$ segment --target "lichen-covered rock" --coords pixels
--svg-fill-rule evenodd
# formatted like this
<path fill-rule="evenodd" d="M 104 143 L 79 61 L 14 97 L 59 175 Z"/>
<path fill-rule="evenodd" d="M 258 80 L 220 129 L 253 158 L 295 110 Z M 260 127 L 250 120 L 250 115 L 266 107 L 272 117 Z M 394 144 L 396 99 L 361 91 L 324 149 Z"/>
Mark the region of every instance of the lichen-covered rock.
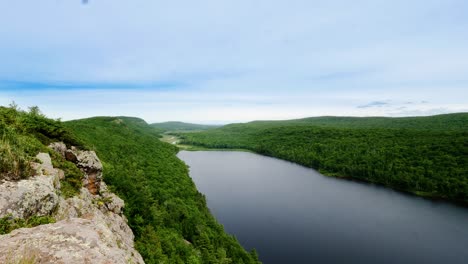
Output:
<path fill-rule="evenodd" d="M 51 143 L 48 147 L 60 154 L 64 157 L 65 157 L 65 153 L 67 150 L 67 146 L 62 142 L 53 142 L 55 143 Z"/>
<path fill-rule="evenodd" d="M 144 263 L 142 257 L 134 248 L 134 236 L 123 213 L 124 201 L 109 191 L 106 185 L 102 180 L 102 163 L 93 151 L 80 151 L 75 148 L 67 149 L 63 143 L 54 143 L 49 146 L 65 157 L 69 155 L 79 169 L 84 172 L 84 184 L 79 195 L 66 199 L 59 196 L 60 190 L 60 183 L 59 179 L 64 177 L 64 172 L 53 167 L 50 156 L 45 153 L 39 153 L 36 157 L 41 163 L 32 163 L 32 167 L 36 170 L 36 176 L 18 182 L 6 181 L 0 182 L 0 218 L 9 215 L 14 218 L 27 218 L 31 216 L 39 216 L 52 215 L 58 222 L 26 229 L 17 229 L 6 235 L 0 236 L 0 263 L 22 263 L 28 260 L 36 260 L 32 263 L 106 263 Z"/>
<path fill-rule="evenodd" d="M 102 179 L 102 172 L 103 168 L 101 162 L 94 151 L 79 151 L 77 157 L 77 167 L 81 169 L 85 173 L 85 177 L 83 181 L 84 186 L 88 189 L 91 194 L 98 194 L 100 191 L 100 186 Z"/>
<path fill-rule="evenodd" d="M 76 163 L 78 162 L 77 155 L 78 154 L 74 151 L 70 149 L 67 149 L 65 152 L 65 156 L 64 154 L 65 159 L 71 162 Z"/>
<path fill-rule="evenodd" d="M 105 195 L 91 195 L 86 188 L 82 188 L 79 196 L 73 197 L 66 200 L 61 199 L 59 208 L 55 216 L 57 220 L 64 220 L 78 218 L 83 218 L 89 220 L 97 226 L 102 225 L 108 229 L 112 235 L 111 240 L 117 243 L 121 251 L 125 252 L 127 257 L 132 261 L 124 263 L 144 263 L 140 255 L 134 248 L 134 236 L 125 218 L 122 213 L 122 209 L 124 205 L 123 201 L 113 193 L 105 192 Z M 103 184 L 105 189 L 107 189 L 104 183 Z"/>
<path fill-rule="evenodd" d="M 67 160 L 76 164 L 77 167 L 84 173 L 83 184 L 89 191 L 93 195 L 99 194 L 100 190 L 100 186 L 102 179 L 102 172 L 103 168 L 101 162 L 94 151 L 83 151 L 78 149 L 74 147 L 67 149 L 66 145 L 62 142 L 57 142 L 49 145 L 49 147 L 63 156 Z"/>
<path fill-rule="evenodd" d="M 64 173 L 62 170 L 54 168 L 52 164 L 52 161 L 50 155 L 46 153 L 40 153 L 35 157 L 42 163 L 34 163 L 34 162 L 31 164 L 32 168 L 36 171 L 35 175 L 39 175 L 52 176 L 56 181 L 57 186 L 55 186 L 57 190 L 58 189 L 60 188 L 60 182 L 55 178 L 62 179 L 64 178 Z"/>
<path fill-rule="evenodd" d="M 21 259 L 34 257 L 36 263 L 52 263 L 65 264 L 84 263 L 109 264 L 113 263 L 117 264 L 122 263 L 144 263 L 140 255 L 118 238 L 112 230 L 107 227 L 105 222 L 97 222 L 93 220 L 78 218 L 72 218 L 52 224 L 43 225 L 28 229 L 18 229 L 7 235 L 0 236 L 0 263 L 16 263 Z"/>
<path fill-rule="evenodd" d="M 101 184 L 101 196 L 103 197 L 103 201 L 104 201 L 107 208 L 109 210 L 115 213 L 116 214 L 123 215 L 124 201 L 119 197 L 113 193 L 109 192 L 109 191 L 106 184 L 103 181 Z"/>
<path fill-rule="evenodd" d="M 50 215 L 56 209 L 59 202 L 59 197 L 57 194 L 60 184 L 59 178 L 64 172 L 53 168 L 51 160 L 49 155 L 45 153 L 39 153 L 36 158 L 43 163 L 33 163 L 32 166 L 36 171 L 36 175 L 28 179 L 19 181 L 2 181 L 0 184 L 0 218 L 9 215 L 14 218 L 27 218 L 31 216 L 43 216 Z"/>

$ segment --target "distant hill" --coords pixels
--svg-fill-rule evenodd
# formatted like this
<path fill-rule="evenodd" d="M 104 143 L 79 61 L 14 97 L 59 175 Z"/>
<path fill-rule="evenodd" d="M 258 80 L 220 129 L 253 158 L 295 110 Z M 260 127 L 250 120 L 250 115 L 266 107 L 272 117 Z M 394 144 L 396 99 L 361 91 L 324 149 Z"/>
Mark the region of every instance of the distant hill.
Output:
<path fill-rule="evenodd" d="M 254 121 L 246 124 L 261 127 L 292 126 L 304 125 L 309 126 L 311 125 L 323 127 L 350 128 L 384 128 L 407 129 L 430 130 L 468 130 L 468 113 L 454 113 L 452 114 L 446 114 L 430 116 L 414 117 L 354 117 L 332 116 L 313 117 L 291 120 L 269 121 Z"/>
<path fill-rule="evenodd" d="M 207 125 L 197 124 L 187 123 L 175 121 L 168 121 L 170 122 L 155 123 L 151 124 L 152 127 L 160 129 L 164 131 L 199 131 L 211 129 L 219 127 L 221 126 L 216 125 Z"/>

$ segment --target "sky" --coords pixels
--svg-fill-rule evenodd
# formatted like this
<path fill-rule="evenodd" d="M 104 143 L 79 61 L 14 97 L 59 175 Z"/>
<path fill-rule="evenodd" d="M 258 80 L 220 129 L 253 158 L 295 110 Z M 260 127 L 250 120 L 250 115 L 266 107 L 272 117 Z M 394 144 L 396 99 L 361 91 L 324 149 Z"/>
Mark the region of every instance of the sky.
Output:
<path fill-rule="evenodd" d="M 262 119 L 275 120 L 327 115 L 352 116 L 416 116 L 468 111 L 468 0 L 320 0 L 201 0 L 195 1 L 125 0 L 40 0 L 0 0 L 0 105 L 7 105 L 14 101 L 23 109 L 37 105 L 47 116 L 66 120 L 105 115 L 141 117 L 148 122 L 176 120 L 201 123 L 217 123 L 243 122 Z"/>

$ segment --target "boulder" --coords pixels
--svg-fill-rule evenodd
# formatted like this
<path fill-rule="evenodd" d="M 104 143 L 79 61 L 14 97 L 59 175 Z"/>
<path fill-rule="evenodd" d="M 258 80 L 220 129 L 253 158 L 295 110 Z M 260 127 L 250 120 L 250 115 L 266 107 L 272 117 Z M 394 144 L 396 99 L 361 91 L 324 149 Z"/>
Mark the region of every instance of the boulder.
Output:
<path fill-rule="evenodd" d="M 53 142 L 55 143 L 51 143 L 48 147 L 60 154 L 64 157 L 65 157 L 65 153 L 67 150 L 67 146 L 62 142 Z"/>
<path fill-rule="evenodd" d="M 107 186 L 104 181 L 101 184 L 101 193 L 102 199 L 107 210 L 119 215 L 123 215 L 124 201 L 119 197 L 113 193 L 109 191 Z"/>
<path fill-rule="evenodd" d="M 83 185 L 88 189 L 90 193 L 95 195 L 100 192 L 100 187 L 102 179 L 102 172 L 103 168 L 101 162 L 94 151 L 79 151 L 77 157 L 77 164 L 76 162 L 77 167 L 81 169 L 85 174 L 84 180 L 83 181 Z"/>
<path fill-rule="evenodd" d="M 106 185 L 102 180 L 102 164 L 93 151 L 80 151 L 73 148 L 64 150 L 62 143 L 51 144 L 51 148 L 66 156 L 68 152 L 72 153 L 76 159 L 75 163 L 80 170 L 84 172 L 84 187 L 80 189 L 80 194 L 67 199 L 60 197 L 60 183 L 59 179 L 64 177 L 64 172 L 53 167 L 50 156 L 46 153 L 39 153 L 36 157 L 40 163 L 32 163 L 32 168 L 36 171 L 34 176 L 26 180 L 16 181 L 0 181 L 0 218 L 5 216 L 25 219 L 32 216 L 53 216 L 57 222 L 52 224 L 41 225 L 33 228 L 24 228 L 13 230 L 10 234 L 0 235 L 0 263 L 93 263 L 109 264 L 114 263 L 144 263 L 142 257 L 134 248 L 134 236 L 123 213 L 124 201 L 109 191 Z"/>
<path fill-rule="evenodd" d="M 14 218 L 27 218 L 31 216 L 44 216 L 49 215 L 57 208 L 59 201 L 59 197 L 57 193 L 60 187 L 59 176 L 63 175 L 63 171 L 53 168 L 50 156 L 46 153 L 39 153 L 36 158 L 42 163 L 33 163 L 32 167 L 36 170 L 36 174 L 28 179 L 17 181 L 2 181 L 0 184 L 0 218 L 9 215 Z"/>
<path fill-rule="evenodd" d="M 67 149 L 65 152 L 64 156 L 66 160 L 71 161 L 69 162 L 77 163 L 78 161 L 77 155 L 76 152 L 70 149 Z"/>
<path fill-rule="evenodd" d="M 108 264 L 113 263 L 117 264 L 122 263 L 144 263 L 140 254 L 132 248 L 133 244 L 126 244 L 126 241 L 122 241 L 115 235 L 113 231 L 107 227 L 105 222 L 97 222 L 93 220 L 80 218 L 72 218 L 52 224 L 43 225 L 28 229 L 24 228 L 15 230 L 8 235 L 0 236 L 0 263 L 26 263 L 25 260 L 35 260 L 30 263 L 61 263 L 66 264 L 97 263 Z"/>
<path fill-rule="evenodd" d="M 105 184 L 103 182 L 103 186 L 106 191 L 100 195 L 91 195 L 87 188 L 81 188 L 80 195 L 61 201 L 55 217 L 59 222 L 81 218 L 91 221 L 91 226 L 101 226 L 104 230 L 102 232 L 110 234 L 104 242 L 111 245 L 117 246 L 124 253 L 125 257 L 120 258 L 128 261 L 117 262 L 112 258 L 108 259 L 108 255 L 100 258 L 110 261 L 109 263 L 143 263 L 141 256 L 134 248 L 134 236 L 132 231 L 128 225 L 125 216 L 123 216 L 122 211 L 124 204 L 122 200 L 114 194 L 107 191 Z M 75 262 L 64 262 L 67 263 L 81 263 L 79 261 Z"/>
<path fill-rule="evenodd" d="M 66 145 L 62 142 L 56 142 L 49 145 L 49 147 L 63 156 L 67 160 L 73 163 L 84 173 L 83 184 L 89 191 L 91 194 L 96 195 L 100 193 L 100 187 L 102 180 L 102 172 L 103 168 L 101 162 L 94 151 L 83 151 L 78 149 L 74 147 L 67 149 Z"/>

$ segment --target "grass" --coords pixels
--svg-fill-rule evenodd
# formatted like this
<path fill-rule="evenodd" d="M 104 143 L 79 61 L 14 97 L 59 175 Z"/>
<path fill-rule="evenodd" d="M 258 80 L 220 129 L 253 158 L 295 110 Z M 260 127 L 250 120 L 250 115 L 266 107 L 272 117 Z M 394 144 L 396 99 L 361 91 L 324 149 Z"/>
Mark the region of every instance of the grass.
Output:
<path fill-rule="evenodd" d="M 34 174 L 34 172 L 31 167 L 31 162 L 36 161 L 35 158 L 39 152 L 49 153 L 52 159 L 54 167 L 61 169 L 65 172 L 65 178 L 61 180 L 62 194 L 67 198 L 78 194 L 82 184 L 81 182 L 83 175 L 81 171 L 72 163 L 65 160 L 62 156 L 51 150 L 47 146 L 52 142 L 62 141 L 68 146 L 76 146 L 83 149 L 87 149 L 84 143 L 80 140 L 58 120 L 50 119 L 41 114 L 37 107 L 32 107 L 29 112 L 21 110 L 14 105 L 7 107 L 0 107 L 0 179 L 17 180 L 26 179 Z"/>
<path fill-rule="evenodd" d="M 15 130 L 8 127 L 4 127 L 1 135 L 0 146 L 0 179 L 4 178 L 12 180 L 18 180 L 27 178 L 32 175 L 33 172 L 29 164 L 34 160 L 35 153 L 36 153 L 43 148 L 40 142 L 34 138 L 19 134 Z"/>
<path fill-rule="evenodd" d="M 44 224 L 55 223 L 55 219 L 53 217 L 49 216 L 33 216 L 26 219 L 16 218 L 14 218 L 10 215 L 8 215 L 0 219 L 0 235 L 2 235 L 7 234 L 16 229 L 23 228 L 29 228 Z"/>

